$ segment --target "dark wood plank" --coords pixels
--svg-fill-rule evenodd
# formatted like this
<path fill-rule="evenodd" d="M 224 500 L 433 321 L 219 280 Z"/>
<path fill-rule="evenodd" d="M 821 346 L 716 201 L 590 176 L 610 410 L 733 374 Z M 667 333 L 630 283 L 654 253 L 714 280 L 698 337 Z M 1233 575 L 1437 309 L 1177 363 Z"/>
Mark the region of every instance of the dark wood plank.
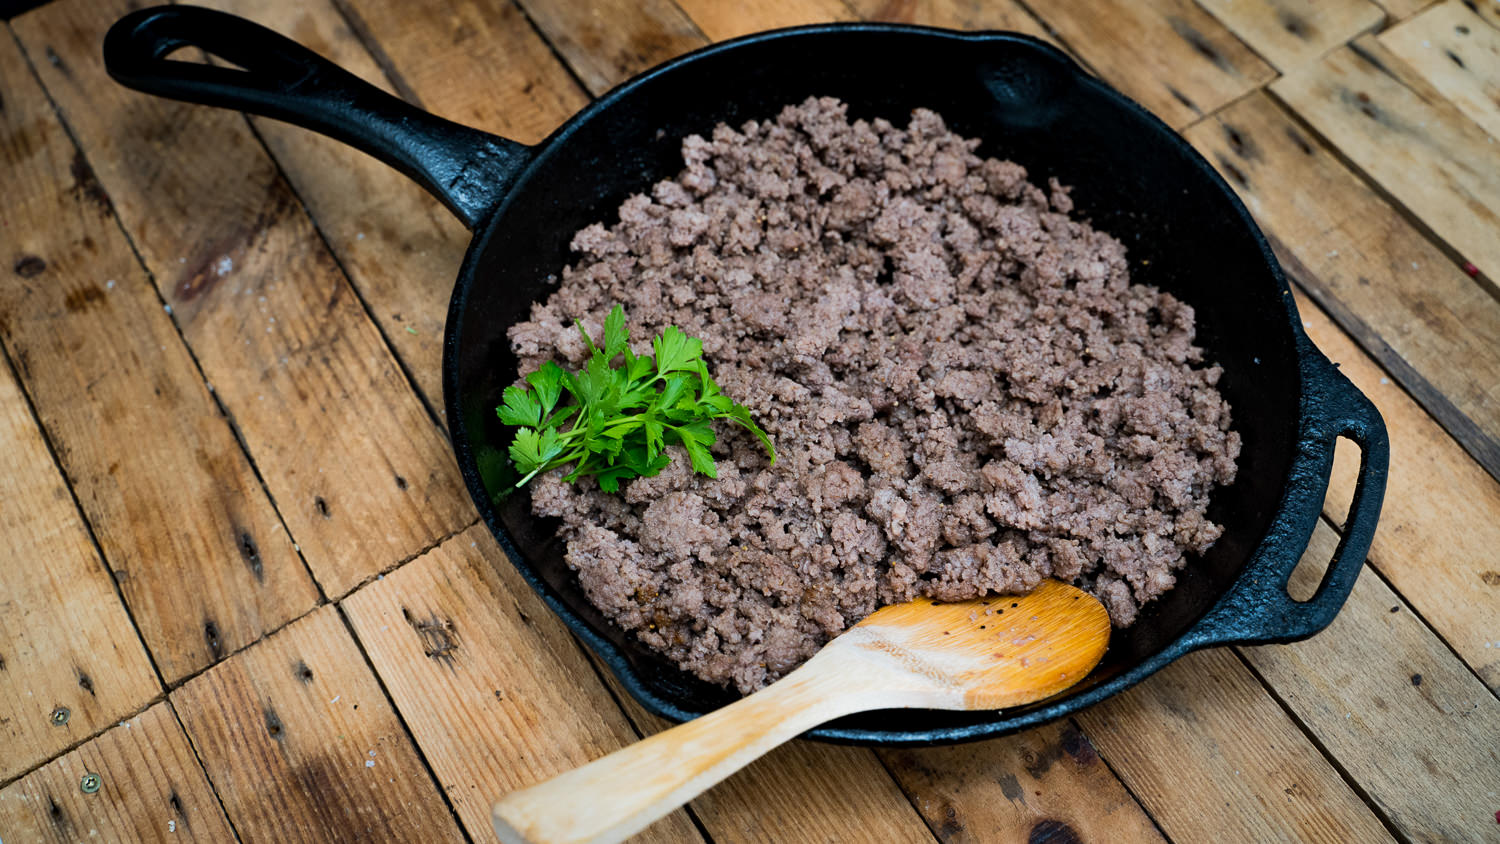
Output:
<path fill-rule="evenodd" d="M 145 651 L 99 557 L 22 394 L 7 365 L 0 365 L 0 512 L 0 686 L 0 781 L 14 777 L 144 706 L 161 690 Z M 10 45 L 0 44 L 0 56 Z"/>
<path fill-rule="evenodd" d="M 1309 336 L 1376 405 L 1385 420 L 1392 444 L 1387 492 L 1369 560 L 1493 691 L 1500 692 L 1500 571 L 1494 550 L 1500 547 L 1500 484 L 1479 465 L 1311 301 L 1299 296 L 1298 303 Z M 1353 450 L 1340 448 L 1337 453 L 1324 513 L 1336 524 L 1342 524 L 1355 488 L 1358 464 Z"/>
<path fill-rule="evenodd" d="M 473 840 L 491 840 L 490 807 L 501 795 L 583 764 L 638 739 L 566 629 L 503 558 L 504 554 L 481 524 L 464 531 L 396 571 L 348 596 L 342 603 L 354 629 Z M 647 829 L 643 841 L 702 841 L 684 812 L 679 811 Z"/>
<path fill-rule="evenodd" d="M 1198 4 L 1274 66 L 1284 72 L 1312 61 L 1358 36 L 1382 26 L 1386 13 L 1371 0 L 1197 0 Z"/>
<path fill-rule="evenodd" d="M 1500 304 L 1343 164 L 1338 157 L 1266 96 L 1255 94 L 1185 132 L 1187 138 L 1217 166 L 1279 246 L 1309 292 L 1326 307 L 1491 471 L 1500 474 Z"/>
<path fill-rule="evenodd" d="M 0 274 L 0 334 L 33 401 L 145 641 L 166 681 L 172 684 L 314 607 L 318 593 L 251 467 L 119 226 L 85 159 L 69 139 L 13 43 L 5 38 L 0 52 L 0 170 L 6 201 L 0 212 L 10 265 L 27 268 Z"/>
<path fill-rule="evenodd" d="M 125 841 L 222 842 L 234 840 L 234 834 L 169 704 L 162 701 L 138 715 L 116 725 L 95 738 L 0 790 L 0 834 L 6 841 L 25 842 Z M 84 792 L 84 778 L 91 773 L 100 779 L 96 790 Z"/>
<path fill-rule="evenodd" d="M 1375 38 L 1368 35 L 1271 85 L 1271 90 L 1427 226 L 1465 260 L 1476 266 L 1491 293 L 1500 295 L 1494 279 L 1500 276 L 1500 184 L 1500 168 L 1495 167 L 1498 143 Z M 1415 274 L 1428 274 L 1433 268 L 1411 267 Z"/>
<path fill-rule="evenodd" d="M 1252 666 L 1404 837 L 1419 841 L 1480 840 L 1496 833 L 1496 795 L 1500 795 L 1500 702 L 1373 571 L 1365 569 L 1346 604 L 1328 629 L 1303 643 L 1242 649 Z M 1327 522 L 1320 522 L 1304 557 L 1329 560 L 1339 537 Z M 1302 565 L 1293 585 L 1311 595 L 1319 581 L 1321 570 Z"/>
<path fill-rule="evenodd" d="M 1179 129 L 1274 78 L 1275 71 L 1208 14 L 1188 0 L 1057 0 L 1031 7 L 1065 43 L 1112 84 Z"/>
<path fill-rule="evenodd" d="M 1104 763 L 1087 737 L 1069 722 L 1059 722 L 1005 738 L 948 747 L 883 750 L 880 755 L 923 816 L 944 842 L 1038 841 L 1043 842 L 1096 841 L 1123 842 L 1160 842 L 1164 840 L 1146 813 Z"/>
<path fill-rule="evenodd" d="M 292 535 L 324 590 L 335 596 L 433 544 L 472 519 L 450 451 L 295 197 L 242 117 L 232 112 L 177 103 L 132 92 L 107 79 L 98 47 L 106 26 L 130 6 L 125 0 L 97 3 L 58 2 L 29 13 L 12 24 L 86 155 L 206 374 L 238 426 Z"/>
<path fill-rule="evenodd" d="M 1187 655 L 1137 687 L 1082 712 L 1077 719 L 1091 739 L 1170 839 L 1180 841 L 1249 842 L 1282 841 L 1371 842 L 1392 840 L 1382 823 L 1230 649 L 1214 649 Z"/>
<path fill-rule="evenodd" d="M 464 841 L 444 800 L 334 606 L 319 609 L 263 641 L 221 663 L 171 693 L 172 702 L 228 814 L 243 841 Z"/>

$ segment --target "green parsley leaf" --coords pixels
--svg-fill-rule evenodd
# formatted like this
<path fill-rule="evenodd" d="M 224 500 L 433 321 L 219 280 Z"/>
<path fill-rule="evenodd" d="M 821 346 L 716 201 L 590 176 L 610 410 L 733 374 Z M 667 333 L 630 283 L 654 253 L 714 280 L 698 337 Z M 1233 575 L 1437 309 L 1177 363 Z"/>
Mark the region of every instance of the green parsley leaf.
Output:
<path fill-rule="evenodd" d="M 628 330 L 622 306 L 616 304 L 606 319 L 604 324 L 605 334 L 605 354 L 611 361 L 616 356 L 624 352 L 628 347 Z"/>
<path fill-rule="evenodd" d="M 712 422 L 722 418 L 747 428 L 762 442 L 773 464 L 776 458 L 771 440 L 754 421 L 748 408 L 723 395 L 702 358 L 702 342 L 669 325 L 652 342 L 654 356 L 636 356 L 629 347 L 629 332 L 623 307 L 615 305 L 605 320 L 602 348 L 590 337 L 580 321 L 574 321 L 589 350 L 589 361 L 575 374 L 549 361 L 525 377 L 525 385 L 507 387 L 497 412 L 503 424 L 519 426 L 508 452 L 522 476 L 517 488 L 542 472 L 571 465 L 566 481 L 592 475 L 605 492 L 617 492 L 621 481 L 656 475 L 671 461 L 665 450 L 670 443 L 682 446 L 694 470 L 714 479 L 718 474 L 710 449 L 717 439 Z"/>
<path fill-rule="evenodd" d="M 505 425 L 528 426 L 540 426 L 542 409 L 534 394 L 524 388 L 517 386 L 509 386 L 503 392 L 504 403 L 497 411 L 500 419 Z"/>

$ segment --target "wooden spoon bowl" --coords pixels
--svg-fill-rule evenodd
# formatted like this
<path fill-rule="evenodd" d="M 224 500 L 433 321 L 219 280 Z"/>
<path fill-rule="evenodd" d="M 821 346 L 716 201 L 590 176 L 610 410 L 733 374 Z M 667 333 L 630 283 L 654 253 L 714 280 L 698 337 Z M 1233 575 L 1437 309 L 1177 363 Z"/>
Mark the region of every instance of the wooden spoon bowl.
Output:
<path fill-rule="evenodd" d="M 586 765 L 500 799 L 491 818 L 499 838 L 508 844 L 578 844 L 622 841 L 778 745 L 823 722 L 859 711 L 895 708 L 968 710 L 1006 708 L 1045 699 L 1077 683 L 1098 663 L 1107 648 L 1110 626 L 1106 610 L 1093 596 L 1050 579 L 1030 594 L 943 604 L 924 599 L 882 608 L 829 643 L 806 663 L 777 682 L 722 709 L 654 735 Z"/>

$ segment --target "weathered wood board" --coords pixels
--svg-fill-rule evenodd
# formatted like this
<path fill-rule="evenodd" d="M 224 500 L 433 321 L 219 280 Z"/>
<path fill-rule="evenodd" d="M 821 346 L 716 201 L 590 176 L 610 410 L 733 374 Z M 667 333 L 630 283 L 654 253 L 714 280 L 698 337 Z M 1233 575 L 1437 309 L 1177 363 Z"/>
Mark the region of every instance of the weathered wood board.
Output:
<path fill-rule="evenodd" d="M 499 796 L 587 762 L 638 738 L 563 625 L 515 573 L 484 526 L 475 526 L 453 537 L 406 566 L 344 599 L 343 606 L 355 631 L 470 836 L 477 841 L 490 839 L 490 807 Z M 651 827 L 645 841 L 701 841 L 681 810 Z"/>
<path fill-rule="evenodd" d="M 463 841 L 463 836 L 410 738 L 334 605 L 325 606 L 187 682 L 169 696 L 235 829 L 243 841 Z"/>
<path fill-rule="evenodd" d="M 249 461 L 121 230 L 84 154 L 70 140 L 12 41 L 0 42 L 0 153 L 6 200 L 1 211 L 8 267 L 0 278 L 0 338 L 11 355 L 141 633 L 167 683 L 173 683 L 310 610 L 318 601 L 317 591 Z"/>

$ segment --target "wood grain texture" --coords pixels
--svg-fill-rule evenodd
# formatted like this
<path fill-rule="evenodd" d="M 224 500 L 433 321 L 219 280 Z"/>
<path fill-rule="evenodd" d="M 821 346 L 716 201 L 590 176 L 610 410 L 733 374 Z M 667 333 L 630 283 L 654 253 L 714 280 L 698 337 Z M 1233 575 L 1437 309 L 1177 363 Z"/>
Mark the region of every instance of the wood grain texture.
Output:
<path fill-rule="evenodd" d="M 723 2 L 719 0 L 675 0 L 708 38 L 717 41 L 764 30 L 797 25 L 855 19 L 857 14 L 842 0 L 763 0 L 751 3 Z"/>
<path fill-rule="evenodd" d="M 1451 261 L 1322 144 L 1268 98 L 1259 94 L 1244 99 L 1188 130 L 1184 135 L 1226 176 L 1261 225 L 1293 260 L 1287 261 L 1310 294 L 1331 311 L 1492 473 L 1500 474 L 1500 304 Z"/>
<path fill-rule="evenodd" d="M 1284 72 L 1305 64 L 1352 39 L 1380 26 L 1385 19 L 1385 12 L 1371 0 L 1197 0 L 1198 4 L 1275 67 Z"/>
<path fill-rule="evenodd" d="M 1471 0 L 1470 4 L 1465 2 L 1465 8 L 1477 15 L 1493 27 L 1500 28 L 1500 3 L 1491 2 L 1485 3 L 1478 0 Z"/>
<path fill-rule="evenodd" d="M 146 705 L 161 689 L 135 630 L 111 583 L 9 367 L 0 365 L 0 507 L 0 679 L 0 782 L 15 776 Z M 69 718 L 60 725 L 51 720 L 59 707 L 69 710 Z"/>
<path fill-rule="evenodd" d="M 114 841 L 205 842 L 209 844 L 235 840 L 233 832 L 170 706 L 162 701 L 0 790 L 0 835 L 5 841 L 66 843 L 82 840 Z M 80 789 L 84 776 L 98 774 L 102 783 L 95 793 L 85 793 Z"/>
<path fill-rule="evenodd" d="M 493 840 L 489 817 L 491 803 L 502 795 L 590 761 L 638 739 L 563 625 L 514 571 L 483 525 L 460 533 L 411 563 L 348 596 L 342 604 L 364 647 L 470 835 L 476 840 Z M 680 810 L 649 829 L 644 841 L 701 841 L 687 816 Z"/>
<path fill-rule="evenodd" d="M 1480 840 L 1497 832 L 1494 806 L 1500 793 L 1500 702 L 1387 585 L 1368 569 L 1361 574 L 1347 603 L 1327 630 L 1308 640 L 1290 645 L 1242 648 L 1249 662 L 1403 835 L 1418 841 Z M 1329 559 L 1339 538 L 1328 522 L 1320 521 L 1305 556 Z M 1317 578 L 1303 585 L 1312 591 Z"/>
<path fill-rule="evenodd" d="M 416 184 L 380 162 L 332 139 L 271 119 L 252 117 L 251 121 L 369 309 L 387 343 L 392 346 L 431 407 L 442 413 L 441 350 L 448 298 L 470 236 L 459 220 Z M 330 0 L 207 0 L 198 4 L 240 15 L 283 33 L 367 81 L 395 94 L 387 77 Z"/>
<path fill-rule="evenodd" d="M 1188 654 L 1135 688 L 1080 713 L 1078 719 L 1087 734 L 1170 839 L 1183 841 L 1256 842 L 1279 840 L 1342 842 L 1392 841 L 1379 820 L 1231 651 L 1215 649 Z"/>
<path fill-rule="evenodd" d="M 306 45 L 364 79 L 446 117 L 526 142 L 537 141 L 586 101 L 581 92 L 514 5 L 506 3 L 341 4 L 336 0 L 208 0 L 207 5 L 257 20 Z M 448 302 L 470 235 L 459 221 L 420 188 L 385 165 L 332 140 L 270 119 L 250 118 L 260 134 L 390 343 L 431 407 L 442 416 L 441 349 Z"/>
<path fill-rule="evenodd" d="M 578 76 L 590 92 L 597 96 L 630 77 L 659 63 L 708 43 L 707 38 L 677 4 L 668 0 L 523 0 L 521 4 L 537 27 Z"/>
<path fill-rule="evenodd" d="M 1435 2 L 1437 0 L 1373 0 L 1380 6 L 1393 18 L 1397 20 L 1406 18 L 1420 11 Z"/>
<path fill-rule="evenodd" d="M 13 43 L 6 38 L 0 46 L 0 178 L 6 199 L 0 218 L 6 241 L 6 271 L 0 275 L 0 338 L 12 356 L 145 641 L 166 681 L 171 684 L 313 608 L 318 593 L 244 454 L 124 236 L 83 154 L 74 147 Z"/>
<path fill-rule="evenodd" d="M 1310 338 L 1381 411 L 1392 442 L 1389 478 L 1379 526 L 1368 559 L 1494 692 L 1500 692 L 1500 565 L 1496 565 L 1495 549 L 1500 547 L 1500 484 L 1480 467 L 1425 412 L 1311 302 L 1300 296 L 1297 303 Z M 1337 524 L 1342 524 L 1355 487 L 1358 466 L 1351 449 L 1338 449 L 1324 512 Z"/>
<path fill-rule="evenodd" d="M 1500 137 L 1500 30 L 1477 11 L 1484 8 L 1494 20 L 1500 20 L 1500 5 L 1491 1 L 1481 6 L 1474 0 L 1472 10 L 1461 0 L 1447 0 L 1382 33 L 1377 40 L 1413 68 L 1429 83 L 1492 137 Z"/>
<path fill-rule="evenodd" d="M 807 840 L 932 841 L 932 835 L 872 750 L 796 739 L 772 751 L 691 802 L 692 811 L 715 842 L 776 842 L 778 834 L 790 829 L 802 830 Z M 638 731 L 648 736 L 670 727 L 673 723 L 647 712 L 597 659 L 593 660 Z"/>
<path fill-rule="evenodd" d="M 697 793 L 739 759 L 841 714 L 870 709 L 906 707 L 983 708 L 1045 697 L 1058 671 L 1077 680 L 1102 656 L 1109 628 L 1104 607 L 1072 587 L 1051 580 L 1029 595 L 1008 600 L 1010 615 L 984 600 L 936 605 L 925 599 L 883 608 L 828 645 L 816 657 L 775 684 L 729 706 L 672 729 L 621 695 L 627 710 L 650 737 L 638 745 L 503 800 L 495 812 L 515 829 L 548 831 L 535 838 L 561 841 L 594 840 L 586 833 L 598 828 L 628 829 L 632 814 L 649 814 L 642 802 L 669 805 Z M 774 841 L 777 829 L 809 829 L 813 839 L 836 840 L 840 830 L 852 840 L 927 840 L 928 834 L 907 806 L 882 812 L 882 791 L 900 795 L 872 753 L 856 750 L 823 753 L 817 745 L 797 742 L 778 748 L 691 802 L 713 840 Z M 569 829 L 546 820 L 560 813 L 550 810 L 571 792 L 597 793 L 609 806 L 589 819 L 568 819 Z M 851 805 L 849 798 L 821 806 L 821 794 L 874 796 L 880 802 Z M 815 765 L 842 772 L 833 782 L 814 780 Z M 995 662 L 997 629 L 1007 658 Z M 640 783 L 628 794 L 620 782 Z"/>
<path fill-rule="evenodd" d="M 1159 842 L 1164 840 L 1149 817 L 1102 760 L 1087 737 L 1070 723 L 1062 722 L 1039 727 L 1014 736 L 956 746 L 881 750 L 880 756 L 918 810 L 945 844 L 961 844 L 1000 841 L 1062 841 Z"/>
<path fill-rule="evenodd" d="M 849 5 L 865 20 L 917 24 L 965 30 L 1007 30 L 1020 32 L 1050 41 L 1055 41 L 1035 17 L 1013 0 L 849 0 Z"/>
<path fill-rule="evenodd" d="M 424 107 L 450 119 L 531 145 L 539 141 L 588 102 L 588 94 L 576 84 L 516 4 L 502 0 L 416 0 L 395 4 L 374 0 L 336 0 L 359 31 L 378 47 L 399 76 L 403 88 L 419 96 Z"/>
<path fill-rule="evenodd" d="M 1058 0 L 1032 7 L 1070 48 L 1090 64 L 1105 80 L 1145 106 L 1175 128 L 1180 128 L 1270 80 L 1276 72 L 1215 20 L 1189 0 Z"/>
<path fill-rule="evenodd" d="M 1272 84 L 1271 90 L 1456 251 L 1491 279 L 1500 277 L 1500 186 L 1500 169 L 1494 166 L 1500 145 L 1371 36 L 1367 36 Z M 1491 292 L 1500 292 L 1491 281 Z"/>
<path fill-rule="evenodd" d="M 98 178 L 209 379 L 242 433 L 285 522 L 323 589 L 335 596 L 420 551 L 472 519 L 450 451 L 285 181 L 239 114 L 140 95 L 111 82 L 104 72 L 98 46 L 108 22 L 129 8 L 123 0 L 94 4 L 60 3 L 43 7 L 12 23 L 73 133 L 90 155 Z"/>
<path fill-rule="evenodd" d="M 171 700 L 242 841 L 463 841 L 463 837 L 425 767 L 334 606 L 324 607 L 193 679 L 171 694 Z"/>

